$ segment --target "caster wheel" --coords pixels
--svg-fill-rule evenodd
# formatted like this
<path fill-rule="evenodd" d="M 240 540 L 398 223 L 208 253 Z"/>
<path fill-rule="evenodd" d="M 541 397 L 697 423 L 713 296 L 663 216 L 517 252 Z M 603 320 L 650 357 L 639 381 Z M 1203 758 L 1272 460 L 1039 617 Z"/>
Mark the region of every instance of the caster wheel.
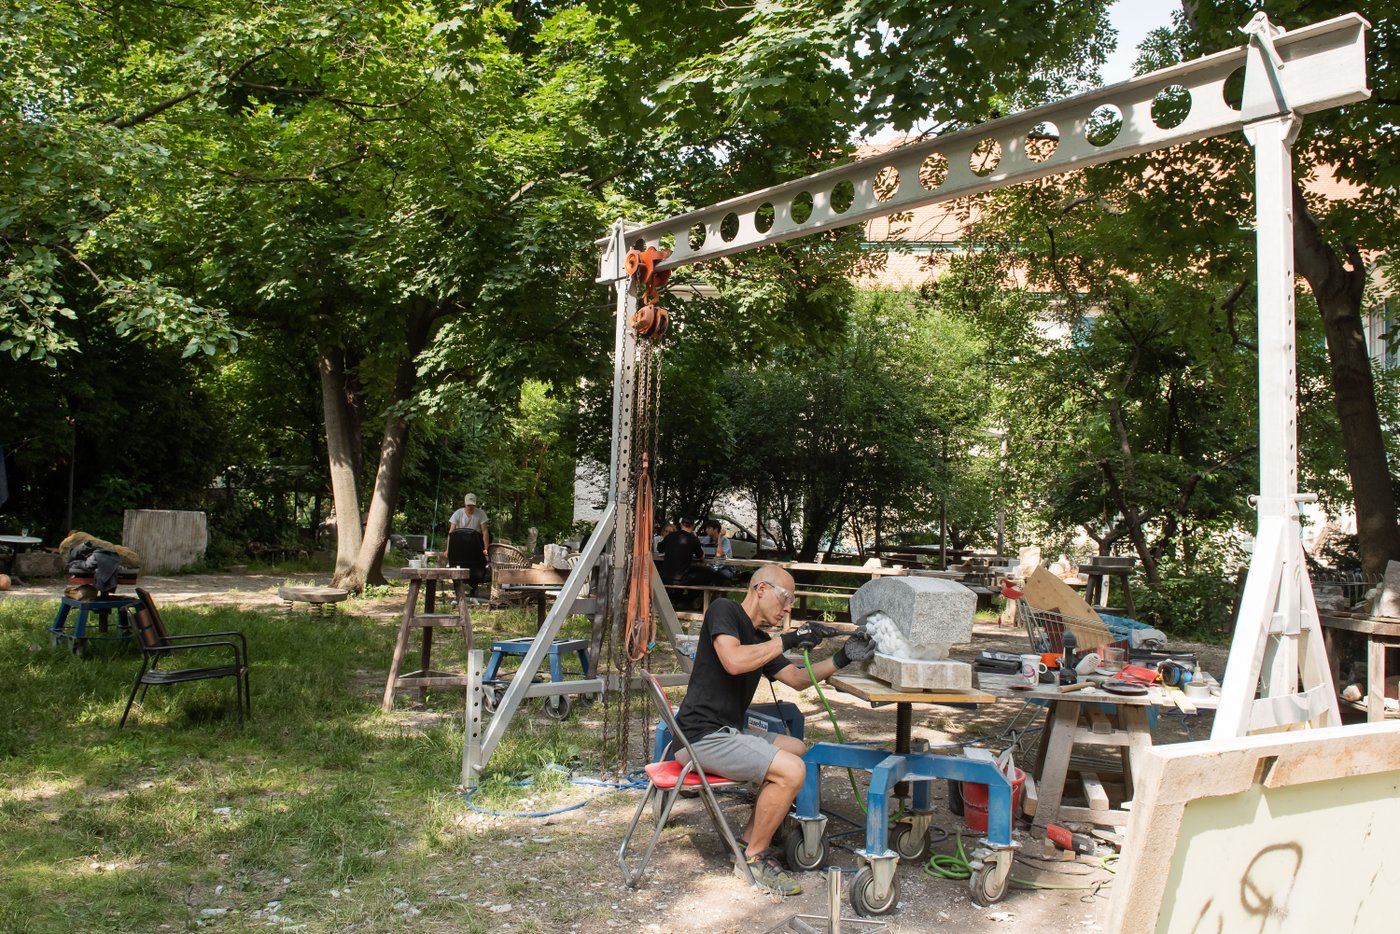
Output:
<path fill-rule="evenodd" d="M 62 640 L 59 634 L 51 629 L 48 631 L 48 635 L 50 648 L 56 648 L 61 644 Z"/>
<path fill-rule="evenodd" d="M 546 715 L 556 720 L 562 721 L 568 718 L 572 709 L 572 702 L 566 695 L 555 695 L 545 698 L 544 708 Z"/>
<path fill-rule="evenodd" d="M 912 863 L 922 863 L 928 859 L 930 846 L 927 834 L 916 834 L 910 824 L 902 823 L 893 828 L 890 838 L 890 845 L 899 855 L 901 861 Z"/>
<path fill-rule="evenodd" d="M 72 639 L 70 647 L 71 654 L 76 657 L 85 658 L 88 653 L 88 647 L 85 639 Z"/>
<path fill-rule="evenodd" d="M 799 828 L 792 828 L 783 840 L 783 848 L 785 859 L 789 868 L 799 871 L 812 871 L 820 868 L 825 864 L 827 857 L 827 846 L 824 839 L 819 840 L 814 850 L 809 850 L 805 844 L 804 835 Z"/>
<path fill-rule="evenodd" d="M 500 697 L 497 693 L 494 687 L 488 686 L 483 689 L 482 698 L 482 705 L 484 710 L 489 713 L 494 713 L 499 705 Z"/>
<path fill-rule="evenodd" d="M 971 897 L 974 903 L 982 907 L 991 906 L 1003 898 L 1007 891 L 1009 879 L 1009 873 L 998 883 L 993 883 L 996 867 L 992 865 L 987 865 L 976 871 L 969 879 L 969 886 Z"/>
<path fill-rule="evenodd" d="M 873 895 L 874 878 L 872 869 L 867 865 L 859 870 L 852 884 L 850 892 L 850 901 L 857 913 L 866 916 L 887 914 L 896 907 L 898 900 L 898 883 L 893 880 L 888 893 L 883 901 L 875 902 Z"/>

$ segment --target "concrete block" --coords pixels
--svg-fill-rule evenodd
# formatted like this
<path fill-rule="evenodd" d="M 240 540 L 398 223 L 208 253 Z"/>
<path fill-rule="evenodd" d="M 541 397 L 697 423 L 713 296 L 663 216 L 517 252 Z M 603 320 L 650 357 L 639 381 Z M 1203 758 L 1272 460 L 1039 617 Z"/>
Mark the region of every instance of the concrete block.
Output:
<path fill-rule="evenodd" d="M 59 577 L 63 574 L 64 565 L 59 555 L 50 552 L 38 551 L 17 553 L 14 558 L 13 573 L 22 579 Z"/>
<path fill-rule="evenodd" d="M 873 678 L 889 683 L 896 691 L 912 691 L 958 689 L 969 689 L 973 687 L 973 668 L 967 663 L 949 660 L 916 660 L 897 658 L 877 652 L 871 659 L 868 671 Z"/>
<path fill-rule="evenodd" d="M 850 598 L 851 619 L 858 624 L 874 613 L 882 612 L 889 617 L 911 645 L 918 647 L 966 643 L 971 641 L 977 597 L 971 590 L 959 583 L 939 578 L 909 576 L 877 578 L 863 585 Z"/>

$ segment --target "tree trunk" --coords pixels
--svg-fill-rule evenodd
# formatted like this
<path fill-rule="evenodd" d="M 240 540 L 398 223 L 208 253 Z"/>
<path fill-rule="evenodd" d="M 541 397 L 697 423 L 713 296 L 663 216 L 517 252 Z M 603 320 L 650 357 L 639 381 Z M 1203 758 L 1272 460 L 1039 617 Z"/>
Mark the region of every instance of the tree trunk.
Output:
<path fill-rule="evenodd" d="M 1293 189 L 1295 261 L 1298 273 L 1306 279 L 1317 303 L 1325 329 L 1335 403 L 1352 487 L 1362 565 L 1367 573 L 1383 573 L 1389 560 L 1400 560 L 1400 528 L 1397 524 L 1396 507 L 1361 315 L 1366 278 L 1365 264 L 1355 244 L 1346 244 L 1349 269 L 1324 240 L 1296 182 Z"/>
<path fill-rule="evenodd" d="M 333 579 L 336 587 L 350 570 L 361 543 L 360 511 L 353 439 L 359 434 L 348 393 L 343 349 L 323 344 L 318 349 L 318 364 L 320 375 L 329 467 L 336 519 L 336 563 Z"/>
<path fill-rule="evenodd" d="M 412 396 L 417 384 L 416 358 L 426 345 L 432 319 L 431 309 L 420 301 L 409 321 L 405 351 L 397 366 L 393 388 L 386 405 L 385 426 L 378 465 L 363 537 L 353 563 L 344 575 L 337 574 L 336 585 L 360 592 L 366 584 L 384 584 L 382 565 L 401 482 L 410 426 L 402 408 Z"/>

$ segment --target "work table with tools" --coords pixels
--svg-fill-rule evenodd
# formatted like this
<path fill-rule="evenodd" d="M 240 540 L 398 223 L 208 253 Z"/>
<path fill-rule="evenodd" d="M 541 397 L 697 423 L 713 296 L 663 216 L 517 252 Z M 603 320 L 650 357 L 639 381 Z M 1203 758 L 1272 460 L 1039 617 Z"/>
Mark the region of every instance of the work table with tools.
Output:
<path fill-rule="evenodd" d="M 1038 684 L 1025 688 L 1019 675 L 977 672 L 975 688 L 932 691 L 900 691 L 863 673 L 841 672 L 829 679 L 832 686 L 875 707 L 896 704 L 896 752 L 908 752 L 912 745 L 912 704 L 965 707 L 1000 702 L 1040 703 L 1049 706 L 1045 727 L 1024 802 L 1037 827 L 1069 820 L 1118 827 L 1127 823 L 1128 810 L 1112 806 L 1102 776 L 1095 772 L 1081 770 L 1077 776 L 1087 807 L 1063 805 L 1074 748 L 1080 745 L 1117 747 L 1122 760 L 1123 783 L 1122 800 L 1132 800 L 1133 772 L 1141 753 L 1152 746 L 1149 708 L 1175 708 L 1187 714 L 1219 706 L 1219 693 L 1188 699 L 1181 690 L 1157 684 L 1148 687 L 1146 694 L 1126 696 L 1109 693 L 1090 680 L 1074 685 Z M 1216 693 L 1220 686 L 1207 677 L 1206 682 Z"/>

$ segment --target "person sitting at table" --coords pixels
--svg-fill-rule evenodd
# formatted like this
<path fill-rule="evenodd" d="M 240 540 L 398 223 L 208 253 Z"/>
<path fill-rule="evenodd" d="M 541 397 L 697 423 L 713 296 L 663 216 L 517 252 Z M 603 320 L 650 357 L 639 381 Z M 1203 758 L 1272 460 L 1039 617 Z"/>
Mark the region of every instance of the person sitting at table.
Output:
<path fill-rule="evenodd" d="M 449 567 L 469 568 L 470 597 L 476 598 L 479 585 L 485 578 L 489 554 L 489 519 L 487 513 L 478 507 L 477 496 L 469 493 L 464 496 L 464 505 L 453 513 L 450 518 L 447 561 Z"/>
<path fill-rule="evenodd" d="M 745 859 L 758 885 L 781 895 L 799 895 L 802 886 L 782 868 L 771 839 L 802 789 L 806 774 L 804 742 L 793 737 L 767 732 L 745 732 L 745 715 L 762 676 L 800 690 L 829 677 L 848 664 L 868 657 L 874 650 L 873 642 L 863 630 L 855 631 L 830 658 L 812 664 L 811 671 L 786 659 L 784 652 L 814 648 L 837 631 L 813 622 L 774 638 L 765 629 L 781 629 L 793 605 L 795 584 L 789 572 L 774 564 L 766 564 L 755 571 L 741 604 L 725 598 L 716 599 L 705 614 L 687 691 L 675 719 L 690 744 L 702 768 L 734 780 L 761 785 L 753 810 L 740 839 L 745 848 Z M 743 875 L 744 866 L 735 865 L 736 874 Z M 684 749 L 676 757 L 685 762 Z"/>
<path fill-rule="evenodd" d="M 700 540 L 706 556 L 710 561 L 710 569 L 715 583 L 722 584 L 732 583 L 737 577 L 737 572 L 734 567 L 723 564 L 722 562 L 732 559 L 732 545 L 719 520 L 711 518 L 706 520 L 703 527 L 704 533 Z"/>

